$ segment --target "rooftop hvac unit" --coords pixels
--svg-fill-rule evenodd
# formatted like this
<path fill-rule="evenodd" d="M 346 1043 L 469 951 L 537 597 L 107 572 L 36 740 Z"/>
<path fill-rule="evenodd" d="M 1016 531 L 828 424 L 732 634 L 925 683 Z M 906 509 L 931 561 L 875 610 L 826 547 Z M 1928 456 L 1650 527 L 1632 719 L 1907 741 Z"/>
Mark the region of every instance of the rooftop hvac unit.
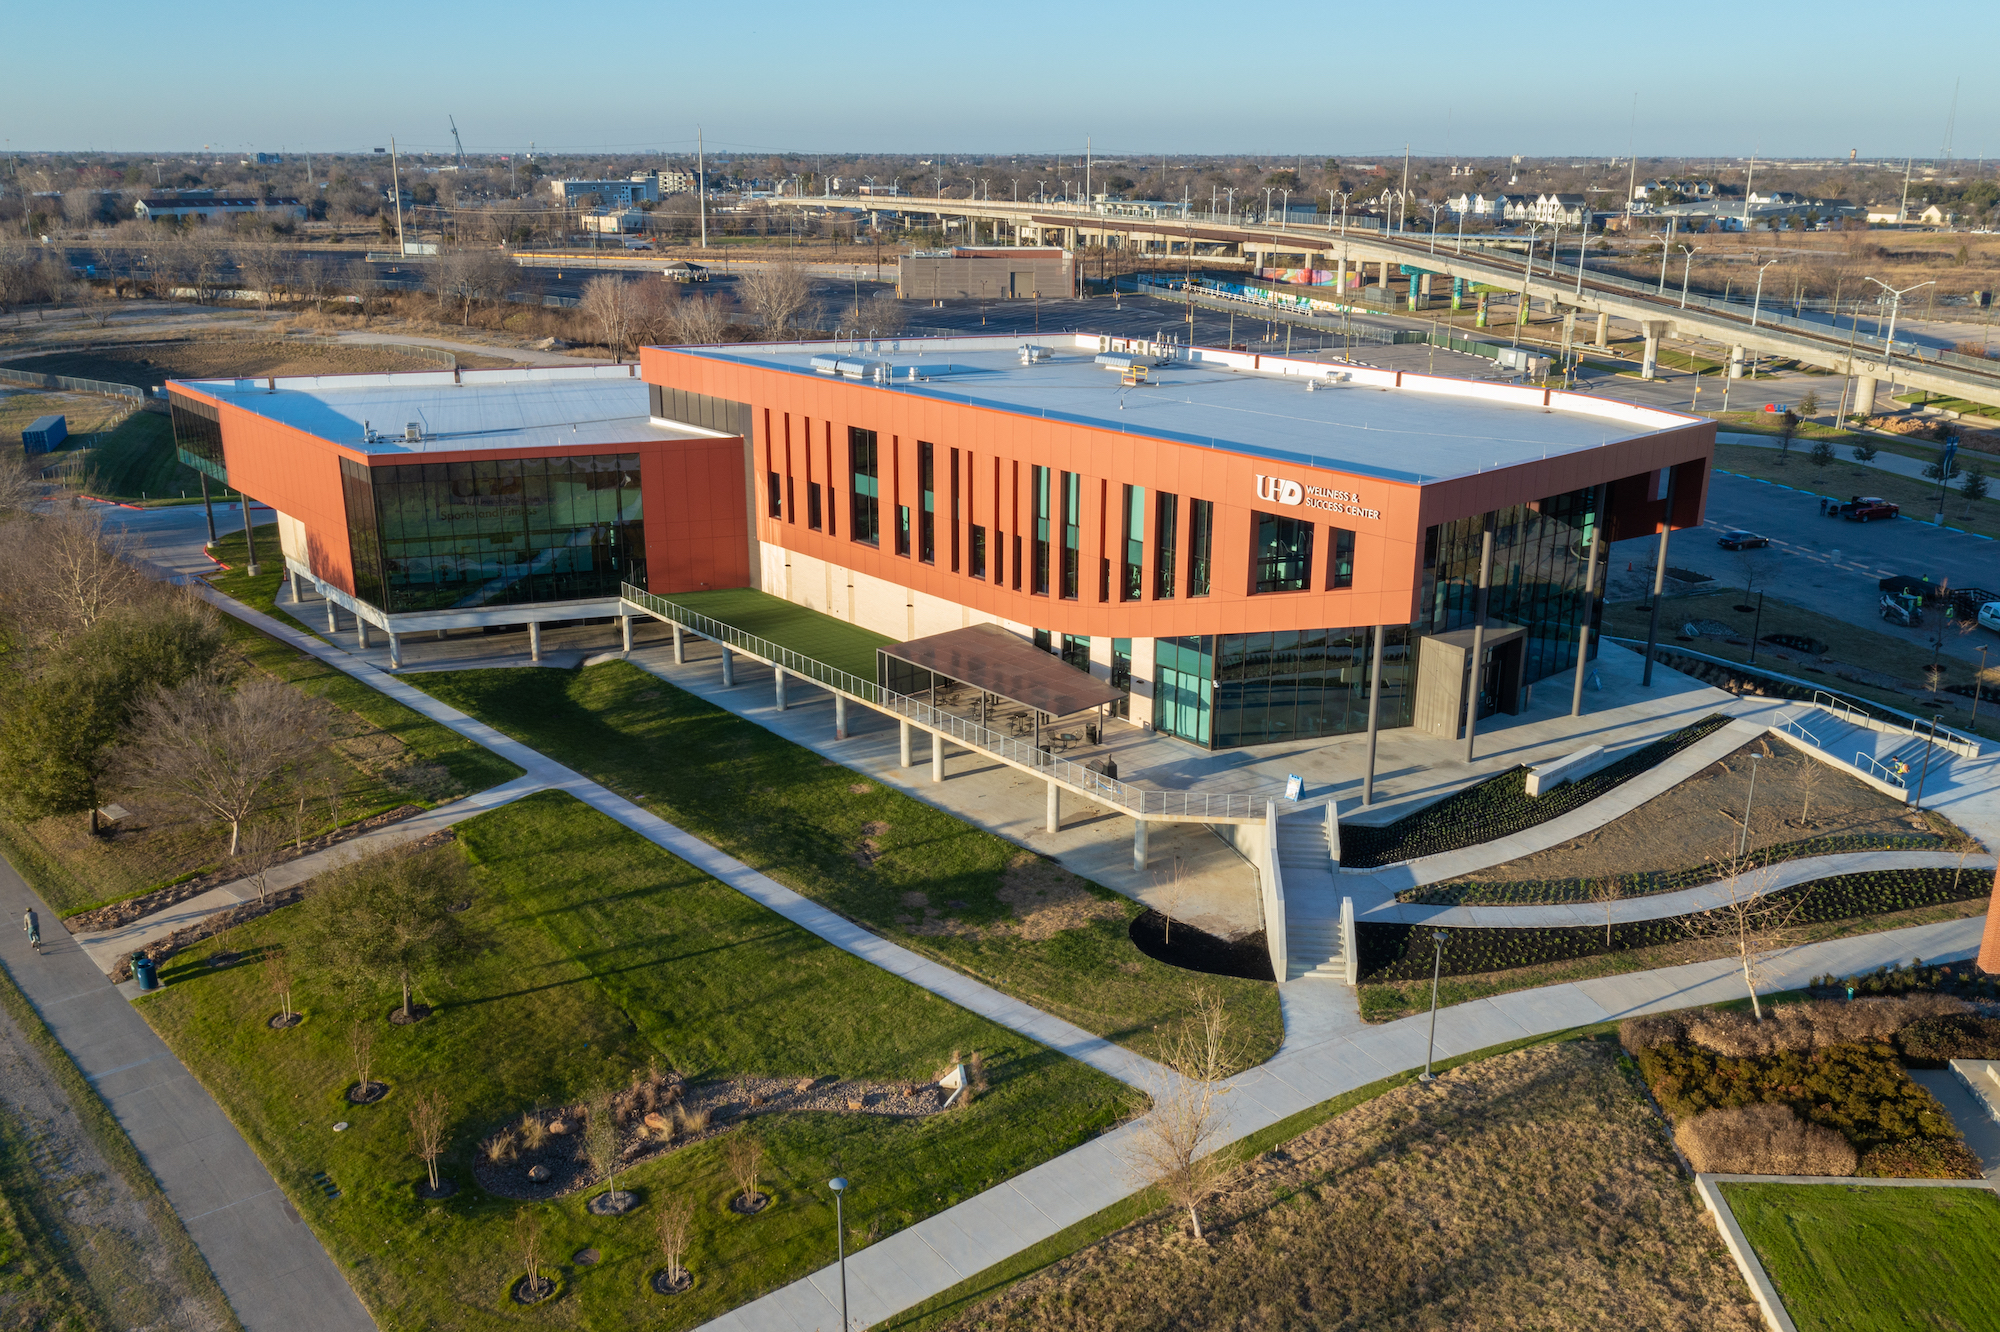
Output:
<path fill-rule="evenodd" d="M 406 424 L 404 438 L 405 442 L 421 442 L 423 436 L 421 422 L 410 422 Z"/>

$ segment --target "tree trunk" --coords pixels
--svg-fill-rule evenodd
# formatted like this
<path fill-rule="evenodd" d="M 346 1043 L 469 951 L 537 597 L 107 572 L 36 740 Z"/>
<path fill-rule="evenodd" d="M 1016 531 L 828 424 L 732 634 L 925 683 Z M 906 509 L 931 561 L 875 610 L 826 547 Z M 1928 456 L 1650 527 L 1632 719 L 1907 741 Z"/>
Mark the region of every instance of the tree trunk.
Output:
<path fill-rule="evenodd" d="M 1751 970 L 1749 954 L 1747 950 L 1742 953 L 1742 970 L 1748 992 L 1753 1004 L 1753 1013 L 1757 1022 L 1761 1023 L 1762 1019 L 1761 1008 Z"/>
<path fill-rule="evenodd" d="M 403 1011 L 406 1021 L 414 1019 L 412 997 L 409 974 L 406 970 L 401 976 L 403 1001 Z"/>
<path fill-rule="evenodd" d="M 1196 1240 L 1203 1239 L 1197 1208 L 1191 1203 L 1188 1208 Z"/>
<path fill-rule="evenodd" d="M 237 856 L 240 840 L 240 821 L 231 819 L 231 840 L 228 854 L 232 857 Z"/>

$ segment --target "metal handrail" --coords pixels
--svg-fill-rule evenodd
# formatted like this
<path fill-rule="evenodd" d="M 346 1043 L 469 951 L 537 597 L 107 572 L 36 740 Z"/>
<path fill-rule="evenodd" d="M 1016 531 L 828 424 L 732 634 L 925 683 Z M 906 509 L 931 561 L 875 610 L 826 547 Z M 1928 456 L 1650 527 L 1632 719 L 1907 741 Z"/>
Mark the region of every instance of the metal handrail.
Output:
<path fill-rule="evenodd" d="M 1838 696 L 1824 691 L 1815 691 L 1811 700 L 1812 705 L 1832 713 L 1837 717 L 1852 724 L 1868 726 L 1874 719 L 1870 713 Z"/>
<path fill-rule="evenodd" d="M 1885 782 L 1898 788 L 1907 790 L 1907 784 L 1902 777 L 1865 752 L 1856 751 L 1854 766 L 1865 772 L 1869 772 Z"/>
<path fill-rule="evenodd" d="M 1950 749 L 1965 756 L 1976 756 L 1979 750 L 1976 741 L 1941 726 L 1934 720 L 1916 719 L 1911 722 L 1909 732 L 1912 737 L 1926 737 L 1932 740 L 1940 747 Z"/>
<path fill-rule="evenodd" d="M 1282 799 L 1281 787 L 1263 791 L 1221 792 L 1172 791 L 1144 788 L 1113 778 L 986 727 L 741 630 L 628 584 L 620 586 L 622 599 L 705 637 L 885 712 L 1022 767 L 1039 770 L 1073 788 L 1137 816 L 1193 821 L 1258 818 L 1260 806 Z"/>
<path fill-rule="evenodd" d="M 1794 732 L 1801 738 L 1818 748 L 1825 748 L 1816 736 L 1793 717 L 1784 713 L 1778 713 L 1775 720 L 1781 729 Z"/>

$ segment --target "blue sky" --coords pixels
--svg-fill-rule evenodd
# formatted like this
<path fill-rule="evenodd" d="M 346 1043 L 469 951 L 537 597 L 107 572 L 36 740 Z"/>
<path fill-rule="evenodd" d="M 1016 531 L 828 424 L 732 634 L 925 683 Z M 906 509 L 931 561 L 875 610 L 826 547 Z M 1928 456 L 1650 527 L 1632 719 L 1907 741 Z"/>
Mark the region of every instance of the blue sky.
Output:
<path fill-rule="evenodd" d="M 1841 0 L 1707 6 L 1641 4 L 1217 5 L 971 7 L 808 3 L 614 7 L 515 3 L 429 4 L 104 0 L 87 7 L 25 3 L 9 17 L 10 71 L 0 90 L 0 132 L 14 149 L 362 150 L 388 141 L 447 150 L 453 114 L 471 152 L 691 148 L 697 122 L 721 150 L 1080 153 L 1087 133 L 1102 153 L 1234 152 L 1347 156 L 1493 154 L 1647 155 L 1935 156 L 1943 146 L 1955 79 L 1960 80 L 1953 157 L 2000 156 L 2000 82 L 1984 75 L 2000 31 L 2000 4 L 1947 0 L 1921 8 L 1922 31 L 1898 33 L 1911 9 Z"/>

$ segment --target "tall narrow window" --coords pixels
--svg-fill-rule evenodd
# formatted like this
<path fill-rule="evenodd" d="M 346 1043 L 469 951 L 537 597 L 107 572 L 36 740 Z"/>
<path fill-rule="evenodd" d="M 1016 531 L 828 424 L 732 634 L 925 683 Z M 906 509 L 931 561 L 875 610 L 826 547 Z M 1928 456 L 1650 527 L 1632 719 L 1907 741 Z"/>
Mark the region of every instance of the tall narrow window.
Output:
<path fill-rule="evenodd" d="M 910 505 L 896 505 L 895 554 L 906 557 L 911 554 L 912 518 Z"/>
<path fill-rule="evenodd" d="M 1314 524 L 1302 520 L 1263 513 L 1253 514 L 1255 544 L 1252 563 L 1254 590 L 1260 593 L 1309 590 Z"/>
<path fill-rule="evenodd" d="M 1154 577 L 1154 598 L 1159 599 L 1172 599 L 1176 593 L 1176 572 L 1179 507 L 1178 495 L 1160 491 L 1156 497 L 1154 545 L 1155 572 Z"/>
<path fill-rule="evenodd" d="M 1192 500 L 1190 504 L 1190 557 L 1188 567 L 1188 597 L 1193 598 L 1209 596 L 1211 589 L 1211 562 L 1214 522 L 1214 506 L 1212 501 Z"/>
<path fill-rule="evenodd" d="M 880 545 L 879 518 L 879 476 L 876 437 L 875 432 L 851 427 L 849 431 L 851 512 L 850 533 L 853 541 L 874 546 Z"/>
<path fill-rule="evenodd" d="M 785 477 L 785 511 L 786 521 L 796 523 L 798 519 L 798 511 L 796 497 L 796 478 L 789 475 Z"/>
<path fill-rule="evenodd" d="M 949 497 L 948 523 L 949 567 L 954 573 L 960 569 L 960 459 L 959 450 L 953 448 L 950 452 Z"/>
<path fill-rule="evenodd" d="M 1124 601 L 1141 600 L 1143 588 L 1143 550 L 1146 494 L 1143 487 L 1127 485 L 1123 487 L 1124 501 L 1124 563 L 1120 599 Z"/>
<path fill-rule="evenodd" d="M 1012 589 L 1016 591 L 1021 590 L 1022 582 L 1022 538 L 1017 532 L 1012 539 Z"/>
<path fill-rule="evenodd" d="M 823 525 L 821 484 L 816 481 L 808 481 L 807 486 L 807 522 L 810 530 L 819 531 Z"/>
<path fill-rule="evenodd" d="M 1031 497 L 1033 508 L 1033 559 L 1032 592 L 1038 595 L 1047 595 L 1049 591 L 1050 499 L 1050 469 L 1039 466 L 1031 466 Z"/>
<path fill-rule="evenodd" d="M 767 473 L 767 515 L 772 518 L 782 518 L 782 497 L 780 476 L 775 470 Z"/>
<path fill-rule="evenodd" d="M 1354 564 L 1355 534 L 1353 530 L 1336 527 L 1331 529 L 1330 560 L 1327 587 L 1331 589 L 1352 588 L 1354 579 Z"/>
<path fill-rule="evenodd" d="M 1081 505 L 1080 474 L 1066 472 L 1061 474 L 1062 500 L 1062 599 L 1077 600 L 1080 556 L 1080 511 Z"/>
<path fill-rule="evenodd" d="M 986 577 L 986 529 L 983 525 L 973 524 L 969 530 L 969 572 L 972 577 L 982 579 Z"/>
<path fill-rule="evenodd" d="M 1112 638 L 1110 682 L 1113 687 L 1123 691 L 1126 697 L 1112 706 L 1112 715 L 1130 718 L 1131 675 L 1132 659 L 1131 638 Z"/>
<path fill-rule="evenodd" d="M 917 521 L 918 525 L 918 559 L 926 563 L 935 563 L 935 450 L 932 444 L 919 441 L 918 446 L 919 500 Z"/>

